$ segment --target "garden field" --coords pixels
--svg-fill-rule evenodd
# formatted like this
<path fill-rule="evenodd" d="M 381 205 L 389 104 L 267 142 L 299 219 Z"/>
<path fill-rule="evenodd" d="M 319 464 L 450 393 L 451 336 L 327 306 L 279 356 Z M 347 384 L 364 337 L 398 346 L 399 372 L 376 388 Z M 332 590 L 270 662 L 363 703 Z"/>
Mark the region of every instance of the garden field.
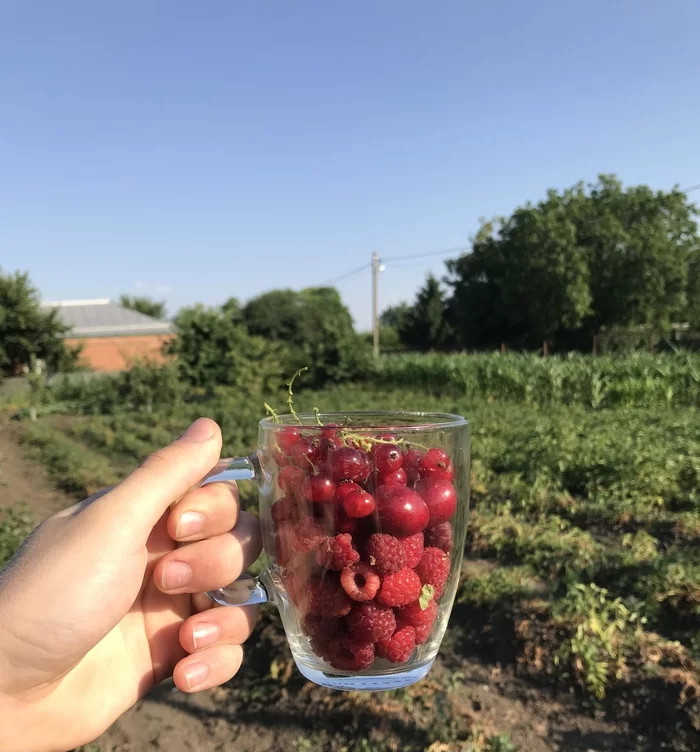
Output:
<path fill-rule="evenodd" d="M 217 749 L 237 738 L 239 750 L 322 750 L 330 752 L 411 752 L 595 750 L 688 750 L 700 747 L 700 411 L 700 360 L 696 355 L 639 356 L 631 358 L 534 358 L 514 356 L 407 356 L 385 359 L 359 382 L 313 391 L 295 388 L 298 410 L 414 409 L 459 412 L 470 418 L 472 434 L 472 509 L 462 581 L 439 664 L 426 680 L 406 690 L 381 695 L 332 693 L 306 684 L 292 667 L 276 613 L 266 610 L 252 640 L 242 673 L 227 686 L 193 702 L 164 689 L 139 716 L 134 710 L 101 739 L 95 749 L 135 750 L 152 748 L 134 729 L 157 736 L 172 720 L 153 707 L 189 715 L 202 725 L 202 738 L 181 749 Z M 168 394 L 164 387 L 129 388 L 122 377 L 101 383 L 64 384 L 43 396 L 38 421 L 4 419 L 5 452 L 21 451 L 24 461 L 41 464 L 49 480 L 69 499 L 78 499 L 118 480 L 152 450 L 171 440 L 195 417 L 208 414 L 221 424 L 228 456 L 252 451 L 264 400 L 284 408 L 285 394 L 244 394 L 225 389 L 206 395 Z M 0 560 L 8 556 L 24 534 L 23 513 L 13 506 L 0 525 Z M 254 489 L 241 486 L 245 505 L 256 509 Z"/>

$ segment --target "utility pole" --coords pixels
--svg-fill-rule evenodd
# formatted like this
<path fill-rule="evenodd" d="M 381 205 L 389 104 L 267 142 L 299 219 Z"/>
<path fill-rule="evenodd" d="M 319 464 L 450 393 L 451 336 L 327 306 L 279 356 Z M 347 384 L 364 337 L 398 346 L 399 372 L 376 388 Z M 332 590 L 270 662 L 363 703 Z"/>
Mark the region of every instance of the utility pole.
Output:
<path fill-rule="evenodd" d="M 378 278 L 380 270 L 380 260 L 377 252 L 373 252 L 372 257 L 372 298 L 373 354 L 376 359 L 379 355 L 379 330 L 378 307 Z"/>

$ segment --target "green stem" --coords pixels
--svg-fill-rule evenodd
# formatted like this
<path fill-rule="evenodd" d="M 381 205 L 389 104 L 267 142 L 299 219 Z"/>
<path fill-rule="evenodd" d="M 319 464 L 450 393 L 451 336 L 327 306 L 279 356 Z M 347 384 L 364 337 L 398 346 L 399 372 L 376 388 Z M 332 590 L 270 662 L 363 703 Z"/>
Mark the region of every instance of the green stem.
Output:
<path fill-rule="evenodd" d="M 265 402 L 264 404 L 267 414 L 271 416 L 273 422 L 277 423 L 281 423 L 281 419 L 279 417 L 277 413 L 269 404 Z"/>
<path fill-rule="evenodd" d="M 308 367 L 303 367 L 298 370 L 293 376 L 291 380 L 287 383 L 288 389 L 288 396 L 287 401 L 289 408 L 290 413 L 297 422 L 299 424 L 303 423 L 298 416 L 294 408 L 293 395 L 293 384 L 296 378 L 302 373 L 309 370 Z"/>

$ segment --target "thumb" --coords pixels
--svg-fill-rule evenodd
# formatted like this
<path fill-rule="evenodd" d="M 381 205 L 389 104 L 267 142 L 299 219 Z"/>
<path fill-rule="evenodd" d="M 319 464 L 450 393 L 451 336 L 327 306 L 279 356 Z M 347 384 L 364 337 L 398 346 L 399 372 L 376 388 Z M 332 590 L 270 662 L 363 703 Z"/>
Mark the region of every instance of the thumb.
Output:
<path fill-rule="evenodd" d="M 187 491 L 200 483 L 219 461 L 222 444 L 221 430 L 215 421 L 207 418 L 198 418 L 181 437 L 168 446 L 153 453 L 121 483 L 91 505 L 91 512 L 99 517 L 103 514 L 113 522 L 118 519 L 125 520 L 129 530 L 134 534 L 147 536 L 169 506 L 180 499 Z"/>

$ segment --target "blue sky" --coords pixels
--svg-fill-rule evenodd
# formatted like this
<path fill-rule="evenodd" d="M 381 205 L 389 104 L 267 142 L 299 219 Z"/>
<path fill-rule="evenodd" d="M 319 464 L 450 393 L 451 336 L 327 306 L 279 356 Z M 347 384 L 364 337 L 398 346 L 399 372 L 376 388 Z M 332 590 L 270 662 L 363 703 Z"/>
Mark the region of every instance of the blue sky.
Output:
<path fill-rule="evenodd" d="M 243 300 L 267 289 L 321 284 L 368 261 L 374 249 L 386 259 L 465 245 L 481 217 L 508 212 L 520 203 L 603 172 L 616 172 L 626 183 L 646 182 L 659 189 L 700 183 L 700 57 L 697 53 L 700 4 L 693 0 L 496 2 L 390 0 L 239 2 L 21 0 L 0 0 L 0 267 L 27 270 L 46 299 L 148 294 L 167 301 L 171 311 L 196 301 L 214 305 L 233 295 Z M 381 306 L 411 297 L 429 269 L 442 274 L 442 257 L 388 263 L 380 285 Z M 370 275 L 365 271 L 338 284 L 361 329 L 369 325 Z"/>

